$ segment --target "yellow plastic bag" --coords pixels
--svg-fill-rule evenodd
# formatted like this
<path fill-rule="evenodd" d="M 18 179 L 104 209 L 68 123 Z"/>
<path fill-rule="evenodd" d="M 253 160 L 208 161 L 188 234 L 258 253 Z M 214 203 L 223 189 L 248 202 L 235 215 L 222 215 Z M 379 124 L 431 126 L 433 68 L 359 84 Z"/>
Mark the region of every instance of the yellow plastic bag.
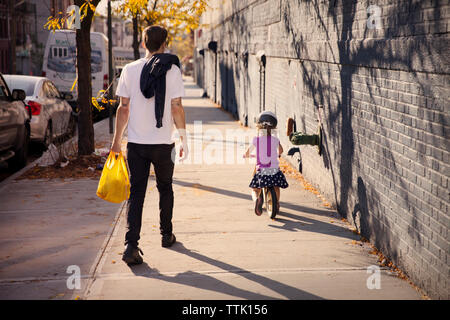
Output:
<path fill-rule="evenodd" d="M 127 166 L 123 157 L 122 153 L 115 153 L 111 151 L 105 164 L 103 169 L 96 193 L 98 197 L 110 202 L 119 203 L 129 198 L 130 192 L 130 185 Z"/>

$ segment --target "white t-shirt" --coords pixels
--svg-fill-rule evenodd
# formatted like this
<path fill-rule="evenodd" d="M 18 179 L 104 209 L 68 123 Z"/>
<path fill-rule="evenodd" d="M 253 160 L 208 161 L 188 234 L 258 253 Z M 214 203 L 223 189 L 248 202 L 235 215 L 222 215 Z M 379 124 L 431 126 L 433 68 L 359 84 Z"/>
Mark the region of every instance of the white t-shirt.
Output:
<path fill-rule="evenodd" d="M 130 109 L 128 127 L 128 141 L 133 143 L 144 144 L 172 144 L 174 141 L 172 136 L 174 124 L 171 111 L 171 99 L 182 97 L 185 95 L 184 86 L 180 69 L 176 65 L 172 65 L 171 69 L 169 69 L 166 75 L 166 90 L 164 111 L 161 128 L 156 128 L 155 107 L 155 96 L 147 100 L 143 95 L 140 88 L 140 78 L 142 70 L 147 60 L 146 58 L 142 58 L 126 65 L 123 69 L 117 86 L 116 95 L 122 97 L 130 98 Z"/>

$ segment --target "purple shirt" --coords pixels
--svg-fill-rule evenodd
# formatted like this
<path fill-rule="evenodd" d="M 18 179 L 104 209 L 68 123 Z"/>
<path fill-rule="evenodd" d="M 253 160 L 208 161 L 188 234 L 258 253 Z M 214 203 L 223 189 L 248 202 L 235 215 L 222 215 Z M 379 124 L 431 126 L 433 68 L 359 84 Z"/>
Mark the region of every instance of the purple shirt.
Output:
<path fill-rule="evenodd" d="M 256 148 L 257 165 L 257 169 L 266 168 L 279 168 L 278 151 L 278 147 L 280 143 L 279 139 L 273 136 L 260 136 L 254 137 L 252 143 Z"/>

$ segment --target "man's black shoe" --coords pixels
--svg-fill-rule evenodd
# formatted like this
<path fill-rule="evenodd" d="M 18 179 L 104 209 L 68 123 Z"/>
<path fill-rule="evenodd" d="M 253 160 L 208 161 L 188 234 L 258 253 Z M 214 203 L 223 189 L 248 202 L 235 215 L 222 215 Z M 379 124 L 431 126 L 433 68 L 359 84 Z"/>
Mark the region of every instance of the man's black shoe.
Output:
<path fill-rule="evenodd" d="M 176 238 L 174 234 L 170 234 L 172 235 L 163 235 L 162 240 L 162 247 L 169 248 L 167 247 L 171 247 L 176 241 Z"/>
<path fill-rule="evenodd" d="M 143 258 L 139 255 L 139 251 L 142 255 L 144 255 L 141 249 L 137 247 L 132 246 L 128 244 L 123 254 L 122 259 L 125 262 L 129 265 L 143 264 Z"/>

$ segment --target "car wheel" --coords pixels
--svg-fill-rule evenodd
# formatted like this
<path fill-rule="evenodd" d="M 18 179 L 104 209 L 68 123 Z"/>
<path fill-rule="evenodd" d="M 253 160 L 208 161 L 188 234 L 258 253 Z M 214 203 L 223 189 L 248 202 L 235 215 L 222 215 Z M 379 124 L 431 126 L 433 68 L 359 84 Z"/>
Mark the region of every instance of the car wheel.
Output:
<path fill-rule="evenodd" d="M 24 131 L 25 136 L 24 136 L 22 140 L 22 144 L 19 149 L 15 152 L 15 155 L 8 164 L 11 167 L 15 170 L 18 170 L 24 167 L 27 163 L 28 154 L 29 148 L 30 137 L 28 128 L 27 127 Z"/>
<path fill-rule="evenodd" d="M 49 122 L 47 125 L 45 132 L 43 143 L 43 144 L 46 150 L 53 142 L 53 132 L 51 123 Z"/>

